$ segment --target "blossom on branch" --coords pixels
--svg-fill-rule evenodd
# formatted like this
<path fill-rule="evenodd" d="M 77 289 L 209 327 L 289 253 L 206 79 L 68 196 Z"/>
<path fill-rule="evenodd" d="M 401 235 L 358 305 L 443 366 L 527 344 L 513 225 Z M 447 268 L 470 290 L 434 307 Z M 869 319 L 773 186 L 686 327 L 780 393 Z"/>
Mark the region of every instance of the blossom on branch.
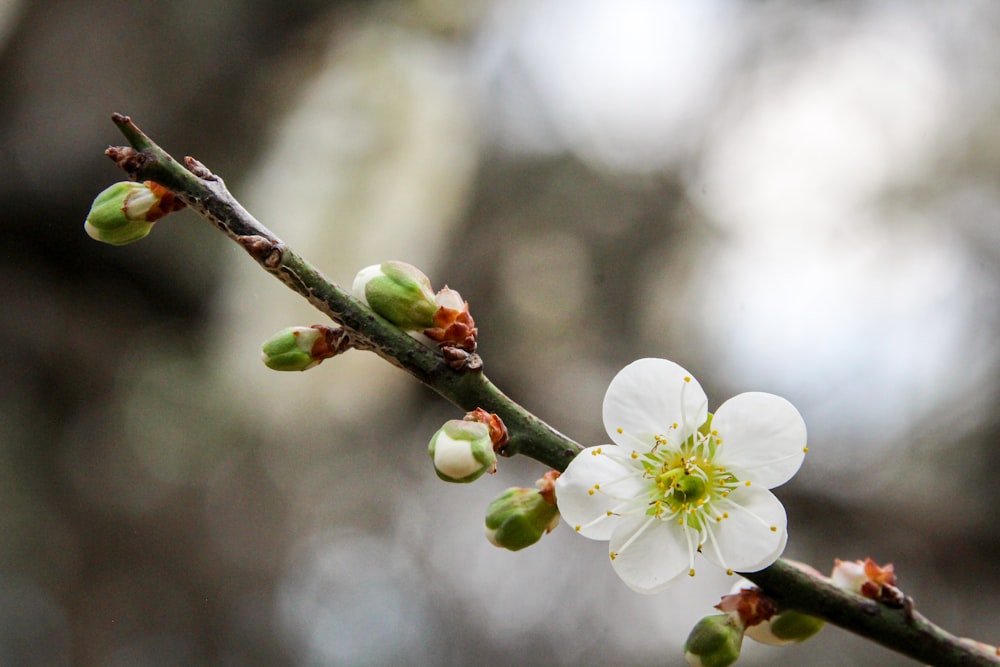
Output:
<path fill-rule="evenodd" d="M 708 411 L 707 397 L 698 382 L 680 365 L 663 359 L 641 359 L 624 368 L 613 380 L 604 399 L 603 420 L 614 444 L 584 449 L 555 483 L 559 512 L 582 536 L 609 541 L 611 564 L 626 584 L 640 593 L 660 592 L 684 573 L 694 576 L 696 552 L 728 571 L 758 571 L 772 564 L 783 552 L 787 538 L 785 509 L 769 489 L 787 482 L 800 468 L 806 449 L 806 427 L 798 411 L 785 399 L 762 392 L 743 393 L 722 404 L 713 416 Z"/>

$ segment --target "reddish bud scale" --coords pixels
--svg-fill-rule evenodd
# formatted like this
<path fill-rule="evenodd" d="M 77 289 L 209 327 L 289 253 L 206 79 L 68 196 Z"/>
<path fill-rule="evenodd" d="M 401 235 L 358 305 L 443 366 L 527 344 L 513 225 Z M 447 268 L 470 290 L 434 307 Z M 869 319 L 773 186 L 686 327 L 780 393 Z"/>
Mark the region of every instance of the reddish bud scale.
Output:
<path fill-rule="evenodd" d="M 778 611 L 776 603 L 757 588 L 748 588 L 729 595 L 723 596 L 720 602 L 714 607 L 724 612 L 737 614 L 744 627 L 751 627 L 771 619 Z"/>
<path fill-rule="evenodd" d="M 149 188 L 158 200 L 158 203 L 151 207 L 145 216 L 146 222 L 154 222 L 171 213 L 182 209 L 186 206 L 185 203 L 175 196 L 173 192 L 161 185 L 152 181 L 145 181 L 143 184 Z"/>
<path fill-rule="evenodd" d="M 348 350 L 353 346 L 353 342 L 346 330 L 340 327 L 331 327 L 323 325 L 312 325 L 311 328 L 320 332 L 324 335 L 316 340 L 310 350 L 312 357 L 318 360 L 330 358 Z"/>
<path fill-rule="evenodd" d="M 489 433 L 493 448 L 495 453 L 500 453 L 509 441 L 509 435 L 506 427 L 501 418 L 496 413 L 489 413 L 481 408 L 477 408 L 465 415 L 464 420 L 482 423 L 486 425 L 489 429 Z"/>
<path fill-rule="evenodd" d="M 473 354 L 476 350 L 478 331 L 469 310 L 468 302 L 464 302 L 461 310 L 440 306 L 433 316 L 434 327 L 423 331 L 427 336 L 442 346 L 454 347 Z"/>
<path fill-rule="evenodd" d="M 539 489 L 539 493 L 547 504 L 556 506 L 555 485 L 555 480 L 559 478 L 561 474 L 558 470 L 549 470 L 536 483 Z"/>

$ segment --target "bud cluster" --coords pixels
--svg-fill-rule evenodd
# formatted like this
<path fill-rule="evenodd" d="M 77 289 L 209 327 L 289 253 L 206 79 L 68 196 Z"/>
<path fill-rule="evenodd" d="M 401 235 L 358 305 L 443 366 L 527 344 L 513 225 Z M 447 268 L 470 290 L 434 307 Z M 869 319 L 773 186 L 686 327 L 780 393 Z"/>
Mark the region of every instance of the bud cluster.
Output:
<path fill-rule="evenodd" d="M 362 269 L 353 280 L 352 291 L 355 297 L 381 316 L 404 331 L 437 344 L 449 366 L 457 370 L 477 370 L 481 368 L 481 360 L 476 353 L 478 332 L 468 306 L 457 291 L 446 287 L 435 294 L 428 277 L 413 265 L 399 261 L 389 261 Z"/>
<path fill-rule="evenodd" d="M 692 665 L 715 665 L 720 667 L 734 663 L 739 658 L 743 635 L 759 643 L 774 646 L 779 646 L 803 642 L 818 633 L 825 624 L 824 620 L 793 610 L 783 610 L 759 588 L 750 582 L 741 579 L 716 607 L 723 614 L 703 618 L 692 632 L 685 647 L 687 661 Z M 801 568 L 815 573 L 809 566 L 789 561 Z"/>

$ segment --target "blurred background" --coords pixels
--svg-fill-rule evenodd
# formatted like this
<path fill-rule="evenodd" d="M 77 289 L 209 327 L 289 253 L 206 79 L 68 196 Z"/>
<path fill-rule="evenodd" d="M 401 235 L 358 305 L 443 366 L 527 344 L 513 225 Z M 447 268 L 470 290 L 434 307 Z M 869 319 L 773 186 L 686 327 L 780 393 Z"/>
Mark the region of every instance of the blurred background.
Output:
<path fill-rule="evenodd" d="M 158 2 L 0 0 L 0 216 L 5 240 L 0 250 L 0 661 L 4 665 L 677 665 L 685 635 L 732 583 L 709 568 L 660 596 L 636 596 L 608 568 L 605 546 L 560 528 L 524 553 L 497 551 L 481 534 L 485 507 L 504 487 L 531 485 L 545 470 L 528 459 L 503 460 L 497 475 L 460 488 L 436 480 L 424 448 L 435 428 L 461 412 L 374 356 L 355 351 L 302 375 L 270 373 L 259 361 L 259 343 L 284 326 L 324 319 L 190 211 L 172 215 L 141 243 L 118 249 L 92 242 L 81 228 L 93 196 L 123 176 L 101 152 L 121 140 L 108 116 L 123 111 L 175 156 L 194 155 L 217 173 L 256 216 L 343 286 L 363 266 L 389 259 L 409 260 L 471 301 L 488 375 L 517 400 L 584 444 L 605 442 L 599 406 L 616 370 L 642 355 L 671 358 L 699 377 L 714 405 L 743 390 L 773 391 L 797 404 L 810 429 L 810 453 L 799 476 L 776 492 L 789 511 L 789 556 L 828 571 L 834 558 L 892 561 L 919 610 L 957 634 L 1000 643 L 998 372 L 1000 320 L 1000 4 L 989 2 L 739 2 L 722 0 L 278 1 Z M 806 645 L 781 649 L 744 645 L 745 665 L 909 665 L 913 662 L 830 627 Z"/>

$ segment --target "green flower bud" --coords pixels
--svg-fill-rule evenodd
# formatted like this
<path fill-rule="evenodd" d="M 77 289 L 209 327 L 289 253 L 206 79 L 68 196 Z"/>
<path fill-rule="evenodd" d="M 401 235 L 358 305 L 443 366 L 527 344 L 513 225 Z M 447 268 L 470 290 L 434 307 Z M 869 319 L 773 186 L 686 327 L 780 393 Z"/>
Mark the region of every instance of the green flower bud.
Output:
<path fill-rule="evenodd" d="M 691 631 L 685 643 L 685 657 L 689 665 L 696 667 L 726 667 L 735 663 L 740 655 L 743 631 L 738 619 L 729 614 L 720 614 L 702 618 Z"/>
<path fill-rule="evenodd" d="M 173 211 L 183 207 L 183 203 L 176 199 L 172 193 L 156 183 L 149 181 L 143 183 L 129 182 L 119 182 L 107 188 L 96 197 L 92 205 L 84 226 L 87 233 L 93 239 L 113 245 L 124 245 L 138 240 L 149 234 L 155 221 Z"/>
<path fill-rule="evenodd" d="M 309 327 L 296 326 L 284 329 L 276 333 L 262 345 L 262 361 L 271 369 L 281 371 L 304 371 L 316 366 L 324 360 L 353 348 L 353 341 L 344 328 L 321 325 L 313 325 Z"/>
<path fill-rule="evenodd" d="M 495 471 L 496 457 L 490 435 L 490 429 L 485 423 L 461 420 L 449 420 L 433 436 L 429 445 L 429 453 L 433 461 L 436 473 L 444 481 L 460 483 L 468 483 L 477 479 L 485 473 Z"/>
<path fill-rule="evenodd" d="M 824 620 L 795 611 L 784 611 L 767 620 L 747 628 L 745 632 L 746 636 L 760 643 L 777 646 L 805 641 L 819 632 L 825 624 Z"/>
<path fill-rule="evenodd" d="M 317 341 L 323 338 L 323 332 L 315 328 L 297 326 L 284 329 L 276 333 L 262 345 L 262 359 L 265 365 L 274 370 L 283 371 L 303 371 L 318 365 L 323 359 L 313 355 L 312 351 Z"/>
<path fill-rule="evenodd" d="M 488 507 L 485 522 L 487 539 L 496 546 L 515 551 L 525 548 L 539 541 L 542 536 L 555 528 L 560 519 L 557 507 L 545 499 L 539 489 L 512 487 L 501 493 Z"/>
<path fill-rule="evenodd" d="M 353 282 L 352 289 L 353 295 L 377 313 L 400 328 L 411 331 L 422 331 L 434 325 L 433 317 L 438 308 L 429 279 L 417 268 L 404 262 L 390 261 L 377 265 L 369 266 L 358 273 Z"/>

